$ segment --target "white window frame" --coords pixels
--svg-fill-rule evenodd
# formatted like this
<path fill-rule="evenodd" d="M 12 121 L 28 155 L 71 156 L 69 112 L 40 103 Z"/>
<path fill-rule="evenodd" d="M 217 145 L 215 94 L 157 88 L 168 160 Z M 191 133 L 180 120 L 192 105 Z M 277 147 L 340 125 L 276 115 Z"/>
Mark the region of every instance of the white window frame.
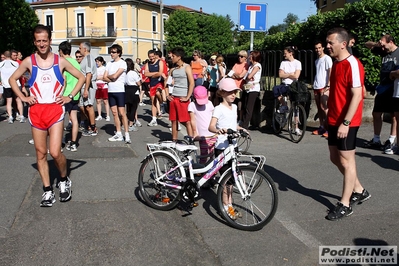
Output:
<path fill-rule="evenodd" d="M 52 31 L 55 31 L 55 26 L 54 22 L 55 24 L 54 14 L 54 10 L 53 10 L 47 9 L 49 10 L 45 10 L 43 13 L 44 17 L 44 22 L 43 24 L 47 26 L 48 26 L 47 23 L 47 16 L 51 16 L 52 18 Z"/>
<path fill-rule="evenodd" d="M 114 29 L 118 28 L 116 26 L 116 15 L 115 17 L 116 12 L 116 8 L 110 7 L 110 6 L 105 9 L 104 10 L 104 18 L 105 26 L 104 24 L 105 32 L 105 36 L 109 37 L 108 34 L 108 19 L 107 15 L 112 13 L 114 18 L 114 24 L 115 22 Z M 115 33 L 116 35 L 116 32 Z"/>
<path fill-rule="evenodd" d="M 158 33 L 159 32 L 158 27 L 158 13 L 153 11 L 152 14 L 152 18 L 151 16 L 152 21 L 151 25 L 152 25 L 151 31 L 154 33 Z M 154 24 L 154 17 L 155 19 L 155 25 Z M 154 26 L 155 27 L 155 31 L 154 28 Z"/>
<path fill-rule="evenodd" d="M 78 14 L 83 14 L 83 18 L 84 18 L 83 22 L 84 26 L 83 30 L 84 32 L 84 38 L 87 35 L 85 29 L 87 25 L 86 20 L 86 9 L 83 7 L 79 7 L 74 9 L 75 17 L 75 25 L 76 37 L 80 37 L 78 33 Z"/>

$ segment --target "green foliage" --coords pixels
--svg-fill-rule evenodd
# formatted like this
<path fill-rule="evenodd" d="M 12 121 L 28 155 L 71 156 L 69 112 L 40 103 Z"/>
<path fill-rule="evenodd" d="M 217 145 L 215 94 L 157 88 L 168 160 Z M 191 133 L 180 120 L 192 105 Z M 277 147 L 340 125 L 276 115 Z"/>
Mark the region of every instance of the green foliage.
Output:
<path fill-rule="evenodd" d="M 34 11 L 30 7 L 29 3 L 25 2 L 25 0 L 0 0 L 0 8 L 1 12 L 0 19 L 0 51 L 2 52 L 6 50 L 14 49 L 20 51 L 25 56 L 32 53 L 34 50 L 32 39 L 32 28 L 37 25 L 38 19 Z"/>
<path fill-rule="evenodd" d="M 231 29 L 233 24 L 230 18 L 214 14 L 210 15 L 207 15 L 192 13 L 182 10 L 177 10 L 172 13 L 165 24 L 166 39 L 169 49 L 178 46 L 183 47 L 187 53 L 191 53 L 194 50 L 199 50 L 205 54 L 212 54 L 213 52 L 226 53 L 232 48 L 233 42 L 233 37 Z"/>
<path fill-rule="evenodd" d="M 397 43 L 399 38 L 399 1 L 393 0 L 363 0 L 352 4 L 348 4 L 343 8 L 335 11 L 316 14 L 309 17 L 306 22 L 289 26 L 285 32 L 281 32 L 271 35 L 265 37 L 262 48 L 269 50 L 280 50 L 289 45 L 295 45 L 302 50 L 313 50 L 313 44 L 316 39 L 324 41 L 328 30 L 335 27 L 343 27 L 356 36 L 356 41 L 357 45 L 353 47 L 359 51 L 359 58 L 365 66 L 366 74 L 366 85 L 377 84 L 379 79 L 379 72 L 381 61 L 381 57 L 372 54 L 363 44 L 368 41 L 378 41 L 383 33 L 389 33 L 395 37 Z"/>

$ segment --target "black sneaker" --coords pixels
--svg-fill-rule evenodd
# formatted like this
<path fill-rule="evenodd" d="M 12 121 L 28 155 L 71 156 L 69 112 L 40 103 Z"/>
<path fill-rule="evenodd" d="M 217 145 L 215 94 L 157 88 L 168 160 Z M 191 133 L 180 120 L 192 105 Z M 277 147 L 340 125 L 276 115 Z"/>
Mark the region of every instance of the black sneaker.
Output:
<path fill-rule="evenodd" d="M 71 190 L 71 185 L 72 183 L 68 176 L 67 178 L 67 181 L 61 182 L 58 183 L 59 191 L 60 189 L 60 194 L 59 199 L 60 197 L 60 202 L 65 202 L 70 200 L 71 198 L 72 191 Z"/>
<path fill-rule="evenodd" d="M 53 191 L 45 191 L 42 196 L 42 200 L 40 206 L 43 207 L 52 207 L 52 205 L 56 202 L 55 198 L 54 193 Z"/>
<path fill-rule="evenodd" d="M 334 209 L 332 211 L 331 209 L 329 213 L 326 217 L 326 219 L 333 221 L 335 221 L 351 215 L 353 212 L 351 206 L 348 207 L 343 205 L 341 202 L 338 202 Z"/>
<path fill-rule="evenodd" d="M 350 206 L 352 206 L 356 204 L 360 204 L 365 201 L 369 199 L 371 196 L 367 190 L 363 189 L 362 193 L 353 192 L 350 199 Z"/>
<path fill-rule="evenodd" d="M 374 142 L 374 139 L 372 139 L 369 141 L 364 142 L 364 143 L 363 147 L 366 148 L 377 149 L 381 149 L 382 145 L 380 141 L 376 142 Z"/>

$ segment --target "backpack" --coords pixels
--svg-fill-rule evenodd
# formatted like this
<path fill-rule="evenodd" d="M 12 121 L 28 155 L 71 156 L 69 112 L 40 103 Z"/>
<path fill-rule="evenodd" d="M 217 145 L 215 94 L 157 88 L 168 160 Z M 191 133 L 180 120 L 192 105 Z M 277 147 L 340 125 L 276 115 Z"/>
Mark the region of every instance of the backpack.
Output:
<path fill-rule="evenodd" d="M 290 86 L 290 100 L 292 101 L 305 103 L 309 101 L 309 97 L 310 93 L 309 93 L 307 85 L 303 82 L 298 80 L 299 81 L 293 81 Z"/>

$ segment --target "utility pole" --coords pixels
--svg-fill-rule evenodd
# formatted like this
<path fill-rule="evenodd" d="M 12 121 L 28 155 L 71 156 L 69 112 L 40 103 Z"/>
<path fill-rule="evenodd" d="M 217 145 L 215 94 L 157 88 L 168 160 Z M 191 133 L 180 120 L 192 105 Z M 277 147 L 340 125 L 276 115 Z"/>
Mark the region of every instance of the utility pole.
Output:
<path fill-rule="evenodd" d="M 163 2 L 164 1 L 160 0 L 160 14 L 161 24 L 160 22 L 161 27 L 160 38 L 160 50 L 163 54 L 164 52 L 163 45 L 164 29 L 163 11 Z"/>

